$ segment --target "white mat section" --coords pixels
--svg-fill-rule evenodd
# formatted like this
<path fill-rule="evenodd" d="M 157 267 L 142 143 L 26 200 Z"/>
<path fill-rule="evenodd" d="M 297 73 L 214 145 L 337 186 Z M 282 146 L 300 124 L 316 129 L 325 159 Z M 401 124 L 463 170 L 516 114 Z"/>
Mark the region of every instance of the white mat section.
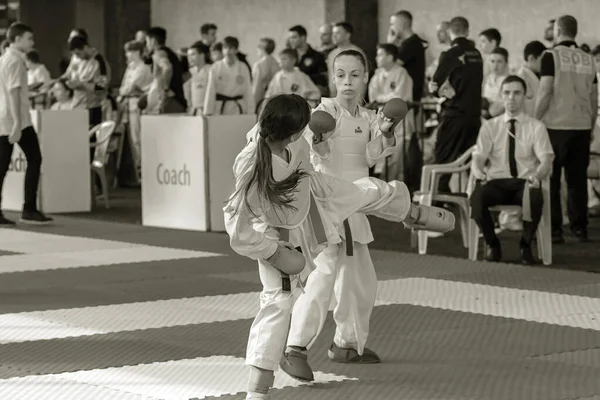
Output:
<path fill-rule="evenodd" d="M 255 292 L 224 295 L 154 301 L 59 310 L 29 312 L 0 315 L 0 343 L 19 342 L 128 331 L 253 318 L 257 314 L 259 303 L 259 294 Z M 376 306 L 395 304 L 405 304 L 545 323 L 600 331 L 600 299 L 569 295 L 422 278 L 410 278 L 379 282 Z"/>
<path fill-rule="evenodd" d="M 0 257 L 0 273 L 33 271 L 97 266 L 106 265 L 171 260 L 223 256 L 223 254 L 143 245 L 124 242 L 95 239 L 4 229 L 0 229 L 0 250 L 26 254 L 8 255 Z"/>
<path fill-rule="evenodd" d="M 14 399 L 19 398 L 33 400 L 54 398 L 64 400 L 109 400 L 153 400 L 157 399 L 174 400 L 203 399 L 210 396 L 219 396 L 238 393 L 246 390 L 248 369 L 244 364 L 244 359 L 230 356 L 214 356 L 187 360 L 181 360 L 112 368 L 19 378 L 13 378 L 0 381 L 0 399 Z M 308 385 L 294 380 L 279 370 L 276 374 L 274 388 L 296 387 Z M 339 382 L 358 379 L 315 371 L 315 383 Z"/>

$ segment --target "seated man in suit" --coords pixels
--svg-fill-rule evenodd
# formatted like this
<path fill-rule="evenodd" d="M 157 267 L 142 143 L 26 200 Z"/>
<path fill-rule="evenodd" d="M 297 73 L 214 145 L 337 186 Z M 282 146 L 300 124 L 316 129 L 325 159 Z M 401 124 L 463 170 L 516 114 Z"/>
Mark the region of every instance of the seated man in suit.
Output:
<path fill-rule="evenodd" d="M 541 218 L 543 201 L 540 185 L 542 180 L 546 179 L 551 172 L 554 155 L 546 128 L 541 122 L 525 114 L 524 107 L 526 84 L 522 78 L 512 75 L 504 79 L 501 88 L 501 97 L 505 109 L 504 113 L 485 122 L 481 128 L 473 155 L 471 172 L 478 181 L 471 196 L 472 217 L 478 225 L 488 246 L 487 261 L 499 262 L 501 258 L 500 243 L 494 231 L 494 224 L 488 207 L 499 205 L 523 205 L 524 227 L 520 245 L 522 262 L 527 266 L 535 263 L 531 248 L 531 242 Z"/>

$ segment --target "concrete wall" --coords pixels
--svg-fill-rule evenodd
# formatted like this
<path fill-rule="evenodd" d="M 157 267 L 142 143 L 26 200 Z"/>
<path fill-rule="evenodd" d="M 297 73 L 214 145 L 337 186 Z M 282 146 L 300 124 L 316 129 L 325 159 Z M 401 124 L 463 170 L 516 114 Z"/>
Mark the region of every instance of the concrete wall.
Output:
<path fill-rule="evenodd" d="M 596 0 L 440 0 L 379 0 L 379 38 L 384 41 L 389 25 L 389 16 L 402 9 L 408 10 L 413 14 L 415 31 L 429 40 L 434 54 L 439 54 L 435 30 L 436 24 L 443 20 L 447 20 L 459 15 L 466 17 L 471 24 L 471 38 L 475 39 L 482 30 L 492 27 L 498 28 L 503 37 L 502 46 L 507 48 L 511 56 L 511 65 L 521 63 L 523 49 L 526 43 L 533 40 L 542 40 L 543 32 L 548 20 L 564 14 L 570 14 L 578 19 L 580 32 L 578 43 L 587 43 L 591 46 L 600 43 L 600 25 L 597 20 L 600 13 L 600 1 Z"/>
<path fill-rule="evenodd" d="M 283 48 L 288 28 L 296 24 L 302 24 L 307 30 L 309 43 L 318 44 L 318 29 L 325 20 L 325 0 L 320 0 L 151 0 L 151 18 L 152 24 L 164 27 L 168 32 L 168 45 L 174 48 L 179 48 L 187 46 L 200 38 L 199 29 L 202 23 L 213 22 L 219 27 L 218 38 L 222 39 L 226 36 L 236 36 L 240 41 L 241 51 L 248 54 L 250 62 L 256 61 L 256 48 L 261 37 L 272 37 L 276 42 L 277 46 L 276 51 Z"/>

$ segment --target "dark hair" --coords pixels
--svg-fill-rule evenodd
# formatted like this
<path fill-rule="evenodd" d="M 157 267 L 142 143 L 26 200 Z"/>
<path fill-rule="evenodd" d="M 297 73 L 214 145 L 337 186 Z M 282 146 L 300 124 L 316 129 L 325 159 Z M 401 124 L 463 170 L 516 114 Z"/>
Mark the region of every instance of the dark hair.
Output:
<path fill-rule="evenodd" d="M 74 94 L 74 90 L 70 87 L 68 86 L 67 81 L 66 79 L 62 78 L 57 80 L 56 80 L 54 84 L 61 84 L 68 93 L 70 98 L 72 98 Z"/>
<path fill-rule="evenodd" d="M 524 60 L 527 61 L 528 57 L 532 56 L 536 59 L 540 57 L 547 49 L 545 45 L 539 41 L 532 41 L 527 44 L 524 49 L 523 56 L 524 56 Z"/>
<path fill-rule="evenodd" d="M 396 12 L 394 15 L 398 17 L 402 17 L 409 21 L 409 24 L 413 25 L 412 24 L 413 18 L 412 14 L 409 11 L 403 10 Z"/>
<path fill-rule="evenodd" d="M 223 39 L 223 47 L 233 48 L 234 49 L 239 50 L 239 41 L 236 37 L 228 36 Z"/>
<path fill-rule="evenodd" d="M 508 52 L 505 48 L 501 47 L 496 47 L 496 48 L 492 50 L 491 54 L 497 54 L 503 56 L 506 62 L 508 62 L 509 57 L 509 53 Z"/>
<path fill-rule="evenodd" d="M 28 32 L 33 33 L 32 28 L 25 24 L 18 22 L 14 22 L 16 23 L 11 24 L 6 34 L 6 37 L 9 43 L 14 43 L 18 37 L 22 36 Z"/>
<path fill-rule="evenodd" d="M 203 36 L 204 35 L 208 34 L 211 30 L 216 30 L 218 29 L 216 25 L 212 23 L 206 23 L 200 26 L 200 32 Z"/>
<path fill-rule="evenodd" d="M 274 52 L 276 45 L 274 40 L 270 38 L 262 38 L 261 37 L 260 42 L 264 43 L 264 50 L 267 54 L 271 54 Z"/>
<path fill-rule="evenodd" d="M 83 50 L 88 44 L 88 43 L 87 39 L 81 36 L 73 36 L 69 41 L 69 49 L 70 51 L 79 50 Z"/>
<path fill-rule="evenodd" d="M 337 54 L 334 59 L 332 63 L 333 67 L 334 66 L 337 59 L 343 56 L 347 56 L 354 57 L 359 60 L 365 69 L 365 73 L 368 73 L 369 71 L 366 58 L 365 58 L 364 54 L 356 50 L 351 49 L 345 50 L 344 50 Z"/>
<path fill-rule="evenodd" d="M 10 42 L 6 39 L 0 43 L 0 49 L 3 53 L 10 45 Z"/>
<path fill-rule="evenodd" d="M 30 50 L 26 55 L 26 59 L 31 62 L 35 64 L 39 64 L 41 62 L 40 59 L 39 53 L 35 50 Z"/>
<path fill-rule="evenodd" d="M 294 26 L 290 27 L 288 31 L 297 33 L 298 35 L 302 37 L 306 37 L 307 35 L 307 30 L 301 25 L 296 25 Z"/>
<path fill-rule="evenodd" d="M 297 61 L 298 59 L 298 54 L 296 51 L 296 50 L 289 48 L 285 48 L 279 52 L 279 55 L 286 55 L 290 57 L 291 57 Z"/>
<path fill-rule="evenodd" d="M 203 43 L 204 42 L 198 41 L 200 42 L 196 42 L 189 47 L 188 50 L 190 49 L 194 49 L 200 54 L 204 55 L 205 62 L 208 64 L 212 64 L 212 60 L 210 56 L 210 48 Z"/>
<path fill-rule="evenodd" d="M 210 49 L 212 51 L 217 51 L 222 52 L 223 50 L 223 44 L 221 42 L 217 42 L 213 44 Z"/>
<path fill-rule="evenodd" d="M 295 210 L 294 206 L 290 204 L 293 200 L 293 195 L 301 179 L 305 178 L 309 173 L 300 169 L 295 170 L 286 178 L 278 182 L 273 178 L 272 153 L 268 143 L 275 143 L 283 141 L 304 130 L 310 121 L 311 109 L 308 103 L 303 97 L 293 94 L 284 94 L 274 96 L 268 99 L 259 117 L 259 134 L 257 138 L 256 151 L 254 157 L 254 164 L 250 170 L 244 177 L 244 181 L 237 191 L 232 195 L 231 199 L 242 196 L 243 205 L 247 208 L 252 215 L 256 216 L 249 200 L 254 189 L 262 206 L 275 208 L 280 210 L 287 209 Z"/>
<path fill-rule="evenodd" d="M 589 54 L 591 51 L 590 46 L 588 44 L 584 43 L 582 45 L 581 43 L 580 49 Z"/>
<path fill-rule="evenodd" d="M 145 48 L 145 44 L 141 42 L 133 40 L 125 43 L 124 48 L 125 51 L 134 52 L 138 52 L 141 54 L 143 53 Z"/>
<path fill-rule="evenodd" d="M 353 27 L 350 23 L 346 22 L 339 22 L 332 25 L 335 27 L 339 27 L 343 29 L 348 33 L 351 35 L 353 35 L 354 31 Z"/>
<path fill-rule="evenodd" d="M 70 32 L 75 32 L 76 34 L 76 36 L 78 36 L 82 37 L 86 39 L 90 39 L 89 38 L 88 32 L 85 29 L 81 28 L 75 28 Z"/>
<path fill-rule="evenodd" d="M 485 37 L 490 41 L 495 41 L 497 46 L 501 45 L 502 37 L 499 31 L 495 28 L 490 28 L 481 32 L 480 35 Z"/>
<path fill-rule="evenodd" d="M 591 55 L 595 56 L 599 54 L 600 54 L 600 45 L 598 45 L 591 51 Z"/>
<path fill-rule="evenodd" d="M 562 34 L 566 36 L 574 38 L 578 32 L 578 24 L 577 19 L 570 15 L 564 15 L 559 17 L 556 22 L 561 30 Z"/>
<path fill-rule="evenodd" d="M 156 41 L 159 45 L 164 46 L 166 42 L 167 36 L 167 32 L 164 28 L 160 27 L 151 27 L 147 32 L 147 37 L 151 38 L 156 40 Z"/>
<path fill-rule="evenodd" d="M 377 49 L 381 49 L 382 50 L 389 55 L 391 55 L 395 62 L 398 58 L 398 47 L 392 44 L 388 43 L 381 43 L 377 45 Z"/>
<path fill-rule="evenodd" d="M 467 19 L 461 16 L 459 16 L 451 19 L 449 26 L 450 31 L 454 34 L 457 35 L 464 35 L 468 34 L 469 27 L 469 23 Z"/>
<path fill-rule="evenodd" d="M 527 90 L 527 86 L 525 80 L 520 77 L 516 75 L 508 75 L 503 81 L 501 85 L 502 88 L 506 84 L 518 82 L 519 83 L 523 86 L 524 92 L 528 91 Z"/>

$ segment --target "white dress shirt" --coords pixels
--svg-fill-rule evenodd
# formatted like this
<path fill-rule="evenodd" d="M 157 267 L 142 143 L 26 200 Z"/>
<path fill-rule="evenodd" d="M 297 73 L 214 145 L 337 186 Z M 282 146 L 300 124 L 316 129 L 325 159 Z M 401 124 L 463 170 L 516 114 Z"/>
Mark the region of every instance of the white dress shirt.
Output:
<path fill-rule="evenodd" d="M 479 133 L 475 150 L 473 154 L 474 160 L 472 168 L 480 168 L 486 161 L 490 162 L 484 169 L 487 180 L 497 179 L 512 178 L 509 163 L 509 151 L 510 120 L 515 119 L 515 156 L 519 178 L 525 179 L 533 175 L 540 180 L 544 179 L 550 174 L 554 154 L 546 128 L 540 121 L 523 113 L 513 117 L 505 113 L 499 116 L 484 122 Z"/>

